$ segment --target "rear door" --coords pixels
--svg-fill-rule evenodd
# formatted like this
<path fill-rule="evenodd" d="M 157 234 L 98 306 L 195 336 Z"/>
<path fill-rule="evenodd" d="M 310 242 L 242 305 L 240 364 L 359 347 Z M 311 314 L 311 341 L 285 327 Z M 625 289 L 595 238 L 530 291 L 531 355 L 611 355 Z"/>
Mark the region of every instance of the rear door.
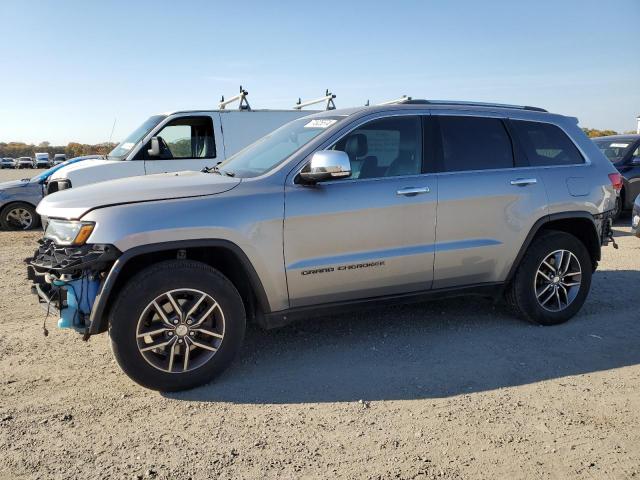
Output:
<path fill-rule="evenodd" d="M 414 114 L 388 117 L 368 121 L 345 135 L 329 148 L 345 151 L 350 157 L 353 173 L 351 178 L 328 181 L 309 186 L 287 182 L 285 194 L 284 254 L 291 307 L 356 299 L 431 289 L 433 270 L 433 249 L 438 185 L 434 175 L 425 173 L 421 117 Z"/>
<path fill-rule="evenodd" d="M 546 192 L 538 171 L 528 167 L 517 142 L 510 132 L 506 119 L 499 116 L 490 117 L 451 111 L 436 115 L 440 145 L 438 184 L 438 205 L 433 289 L 500 282 L 504 280 L 521 246 L 534 223 L 546 213 Z"/>
<path fill-rule="evenodd" d="M 160 142 L 160 155 L 156 157 L 149 156 L 147 151 L 150 147 L 150 141 L 141 151 L 146 174 L 170 172 L 186 170 L 199 171 L 206 167 L 213 166 L 225 158 L 219 158 L 218 149 L 225 150 L 217 145 L 215 132 L 220 129 L 215 128 L 215 124 L 219 121 L 219 115 L 206 115 L 187 115 L 174 118 L 161 127 L 154 135 Z"/>

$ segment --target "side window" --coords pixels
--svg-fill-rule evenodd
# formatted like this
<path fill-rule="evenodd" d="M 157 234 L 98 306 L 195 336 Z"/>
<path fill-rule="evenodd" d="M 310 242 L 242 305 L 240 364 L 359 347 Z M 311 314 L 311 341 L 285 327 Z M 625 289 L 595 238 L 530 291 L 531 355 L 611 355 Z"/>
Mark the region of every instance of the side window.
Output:
<path fill-rule="evenodd" d="M 332 149 L 346 152 L 351 162 L 352 172 L 351 178 L 361 179 L 421 174 L 422 170 L 422 130 L 420 116 L 396 116 L 371 121 L 359 127 L 345 136 L 334 145 Z"/>
<path fill-rule="evenodd" d="M 170 122 L 161 129 L 155 136 L 158 137 L 160 145 L 160 155 L 153 158 L 166 159 L 209 158 L 216 158 L 212 118 L 207 116 L 200 117 L 180 117 Z M 150 147 L 149 144 L 144 151 Z"/>
<path fill-rule="evenodd" d="M 564 165 L 581 164 L 585 161 L 577 148 L 564 132 L 558 127 L 552 124 L 536 122 L 516 120 L 512 120 L 511 123 L 526 152 L 527 157 L 531 166 L 543 166 Z"/>
<path fill-rule="evenodd" d="M 456 116 L 438 116 L 441 134 L 442 146 L 442 163 L 441 170 L 446 172 L 476 170 L 510 168 L 514 167 L 514 160 L 512 144 L 502 119 L 491 118 Z"/>

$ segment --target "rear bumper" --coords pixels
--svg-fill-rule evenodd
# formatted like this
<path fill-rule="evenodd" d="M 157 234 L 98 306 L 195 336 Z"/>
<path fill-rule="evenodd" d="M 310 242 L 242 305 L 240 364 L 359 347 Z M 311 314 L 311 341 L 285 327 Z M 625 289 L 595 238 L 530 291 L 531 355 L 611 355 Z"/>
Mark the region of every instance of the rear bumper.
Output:
<path fill-rule="evenodd" d="M 609 211 L 594 215 L 593 217 L 601 247 L 602 246 L 607 246 L 613 239 L 613 233 L 612 226 L 615 213 L 614 209 Z"/>

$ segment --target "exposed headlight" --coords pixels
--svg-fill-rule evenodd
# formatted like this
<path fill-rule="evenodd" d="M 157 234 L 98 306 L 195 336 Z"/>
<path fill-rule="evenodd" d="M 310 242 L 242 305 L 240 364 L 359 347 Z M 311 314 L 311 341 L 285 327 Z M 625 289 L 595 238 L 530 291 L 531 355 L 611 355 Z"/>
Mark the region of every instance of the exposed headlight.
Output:
<path fill-rule="evenodd" d="M 64 246 L 69 245 L 73 245 L 77 246 L 84 245 L 92 232 L 94 228 L 95 224 L 90 222 L 70 221 L 49 219 L 46 228 L 44 237 L 53 240 L 56 244 Z"/>

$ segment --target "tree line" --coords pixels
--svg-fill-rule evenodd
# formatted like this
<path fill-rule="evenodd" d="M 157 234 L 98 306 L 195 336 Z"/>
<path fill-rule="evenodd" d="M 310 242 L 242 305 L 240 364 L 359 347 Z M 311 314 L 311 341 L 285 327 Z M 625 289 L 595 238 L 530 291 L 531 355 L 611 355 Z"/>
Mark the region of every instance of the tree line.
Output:
<path fill-rule="evenodd" d="M 96 154 L 101 155 L 105 155 L 113 149 L 117 144 L 105 142 L 93 145 L 74 142 L 70 142 L 65 146 L 53 146 L 48 142 L 42 142 L 37 145 L 20 142 L 0 142 L 0 158 L 8 157 L 12 158 L 25 157 L 34 157 L 36 153 L 49 153 L 51 159 L 56 154 L 66 154 L 67 159 L 79 156 Z"/>

